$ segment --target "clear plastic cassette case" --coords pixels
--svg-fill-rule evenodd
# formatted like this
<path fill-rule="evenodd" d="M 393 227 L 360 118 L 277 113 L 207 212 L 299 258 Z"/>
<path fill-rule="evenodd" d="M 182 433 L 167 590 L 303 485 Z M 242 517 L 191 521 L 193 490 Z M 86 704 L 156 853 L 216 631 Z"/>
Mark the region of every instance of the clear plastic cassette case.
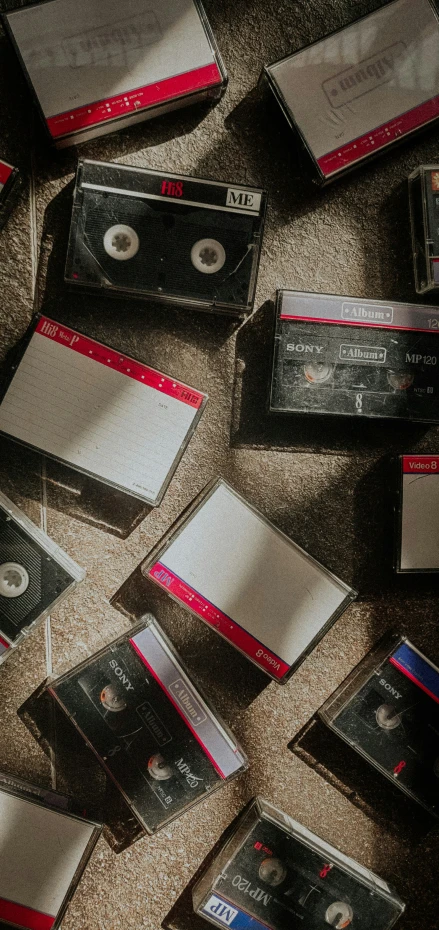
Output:
<path fill-rule="evenodd" d="M 409 197 L 413 256 L 416 291 L 421 295 L 429 293 L 433 295 L 439 294 L 439 165 L 433 166 L 418 167 L 409 177 Z"/>
<path fill-rule="evenodd" d="M 114 642 L 66 674 L 49 684 L 48 690 L 91 749 L 124 798 L 132 813 L 147 834 L 154 833 L 247 768 L 247 760 L 233 735 L 193 683 L 174 649 L 154 618 L 150 616 Z"/>
<path fill-rule="evenodd" d="M 439 572 L 439 456 L 429 455 L 409 455 L 398 456 L 397 463 L 398 502 L 396 509 L 396 539 L 395 568 L 398 573 L 410 572 L 414 573 Z"/>
<path fill-rule="evenodd" d="M 7 372 L 0 405 L 0 432 L 78 471 L 154 506 L 159 505 L 205 408 L 207 395 L 117 350 L 42 315 L 38 315 L 18 348 L 17 357 Z"/>
<path fill-rule="evenodd" d="M 5 12 L 3 16 L 4 27 L 12 42 L 50 138 L 58 148 L 74 145 L 197 102 L 219 100 L 226 87 L 227 75 L 211 29 L 199 0 L 150 0 L 146 6 L 143 0 L 128 0 L 122 5 L 116 0 L 102 0 L 94 5 L 87 0 L 45 0 Z"/>
<path fill-rule="evenodd" d="M 439 115 L 439 78 L 437 68 L 439 52 L 439 18 L 434 0 L 392 0 L 359 19 L 264 69 L 263 75 L 288 123 L 300 140 L 318 183 L 327 184 L 436 121 Z"/>
<path fill-rule="evenodd" d="M 15 204 L 22 185 L 22 178 L 18 169 L 0 159 L 0 231 L 5 225 Z"/>
<path fill-rule="evenodd" d="M 435 817 L 439 817 L 439 669 L 403 636 L 393 634 L 386 636 L 362 661 L 320 709 L 319 716 L 333 731 L 399 788 Z"/>
<path fill-rule="evenodd" d="M 310 930 L 323 930 L 328 926 L 341 930 L 351 926 L 361 930 L 390 930 L 406 907 L 394 890 L 378 877 L 261 798 L 256 798 L 242 814 L 233 833 L 193 888 L 193 904 L 195 912 L 219 928 L 229 927 L 233 930 L 287 930 L 300 925 Z"/>
<path fill-rule="evenodd" d="M 69 284 L 100 290 L 103 295 L 118 294 L 169 302 L 202 310 L 241 316 L 247 314 L 253 307 L 266 207 L 266 193 L 259 189 L 116 164 L 83 160 L 78 167 L 65 276 Z"/>
<path fill-rule="evenodd" d="M 269 405 L 270 413 L 289 414 L 293 413 L 406 420 L 439 424 L 439 315 L 435 307 L 373 300 L 344 296 L 282 290 L 277 292 L 273 358 Z"/>
<path fill-rule="evenodd" d="M 0 665 L 10 656 L 13 651 L 35 628 L 84 579 L 85 573 L 47 534 L 40 529 L 0 491 Z"/>
<path fill-rule="evenodd" d="M 100 825 L 86 818 L 77 816 L 69 811 L 69 799 L 56 792 L 38 787 L 17 778 L 0 773 L 0 819 L 3 837 L 0 859 L 0 919 L 2 927 L 20 928 L 20 930 L 57 930 L 60 926 L 69 902 L 75 891 L 101 832 Z"/>
<path fill-rule="evenodd" d="M 210 483 L 152 551 L 141 567 L 142 574 L 163 589 L 174 599 L 209 625 L 277 682 L 284 683 L 356 596 L 356 592 L 320 564 L 277 528 L 221 478 Z"/>

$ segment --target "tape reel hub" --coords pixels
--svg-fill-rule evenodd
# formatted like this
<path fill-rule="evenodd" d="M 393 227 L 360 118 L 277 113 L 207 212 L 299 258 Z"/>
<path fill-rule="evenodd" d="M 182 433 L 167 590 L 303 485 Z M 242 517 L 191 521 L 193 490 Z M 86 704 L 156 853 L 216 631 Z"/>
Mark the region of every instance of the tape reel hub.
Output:
<path fill-rule="evenodd" d="M 118 224 L 109 228 L 105 233 L 103 242 L 106 253 L 112 258 L 118 261 L 127 261 L 133 258 L 139 250 L 140 242 L 138 235 L 133 228 L 124 224 Z"/>
<path fill-rule="evenodd" d="M 23 565 L 15 562 L 7 562 L 0 565 L 0 595 L 9 598 L 16 598 L 23 594 L 27 589 L 29 585 L 29 576 L 27 571 Z"/>
<path fill-rule="evenodd" d="M 207 238 L 197 241 L 191 249 L 191 260 L 194 267 L 203 274 L 214 274 L 221 270 L 225 263 L 226 259 L 226 253 L 224 248 L 219 241 Z"/>

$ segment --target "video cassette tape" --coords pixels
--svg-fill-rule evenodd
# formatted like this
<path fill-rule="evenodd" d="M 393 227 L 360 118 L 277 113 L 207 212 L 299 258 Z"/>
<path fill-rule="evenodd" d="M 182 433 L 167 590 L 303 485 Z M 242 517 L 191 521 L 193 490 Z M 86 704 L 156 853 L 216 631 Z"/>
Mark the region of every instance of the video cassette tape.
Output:
<path fill-rule="evenodd" d="M 20 186 L 21 179 L 18 169 L 0 159 L 0 230 L 4 227 L 14 206 Z"/>
<path fill-rule="evenodd" d="M 409 178 L 409 196 L 413 258 L 416 290 L 418 294 L 439 294 L 439 165 L 434 166 L 421 166 L 412 173 Z"/>
<path fill-rule="evenodd" d="M 387 883 L 265 800 L 257 796 L 241 815 L 231 835 L 219 850 L 214 860 L 201 875 L 193 889 L 193 905 L 195 912 L 217 927 L 235 930 L 286 930 L 303 925 L 308 930 L 321 930 L 328 926 L 341 930 L 351 926 L 361 930 L 389 930 L 405 910 L 405 904 Z"/>
<path fill-rule="evenodd" d="M 85 577 L 85 572 L 44 532 L 40 529 L 0 491 L 0 665 L 9 657 L 14 647 L 18 646 L 23 640 Z"/>
<path fill-rule="evenodd" d="M 322 707 L 318 713 L 325 724 L 407 795 L 423 806 L 431 814 L 439 818 L 439 669 L 404 636 L 392 634 L 386 636 L 359 664 Z"/>
<path fill-rule="evenodd" d="M 395 565 L 397 573 L 412 572 L 439 572 L 439 480 L 439 456 L 429 455 L 408 455 L 398 456 L 398 504 L 396 510 L 396 552 Z"/>
<path fill-rule="evenodd" d="M 253 308 L 267 197 L 263 190 L 122 165 L 85 160 L 80 162 L 78 168 L 65 276 L 68 283 L 101 290 L 102 294 L 118 294 L 182 304 L 200 309 L 244 315 Z"/>
<path fill-rule="evenodd" d="M 278 682 L 284 683 L 356 596 L 356 592 L 320 564 L 277 528 L 221 478 L 209 484 L 151 552 L 141 567 L 143 575 L 161 587 L 175 600 L 208 624 L 261 669 Z"/>
<path fill-rule="evenodd" d="M 289 124 L 299 136 L 320 184 L 327 184 L 436 120 L 439 114 L 439 78 L 437 67 L 439 52 L 439 18 L 434 0 L 393 0 L 343 28 L 265 68 L 263 74 Z"/>
<path fill-rule="evenodd" d="M 246 757 L 231 733 L 191 680 L 173 647 L 154 618 L 150 614 L 114 642 L 50 684 L 48 690 L 85 740 L 121 793 L 136 819 L 147 834 L 154 833 L 247 768 Z"/>
<path fill-rule="evenodd" d="M 75 815 L 68 810 L 69 800 L 58 793 L 43 789 L 7 775 L 0 774 L 0 822 L 2 826 L 2 842 L 0 850 L 0 919 L 2 927 L 12 927 L 21 930 L 55 930 L 60 927 L 66 910 L 86 867 L 101 832 L 101 826 L 91 820 Z"/>
<path fill-rule="evenodd" d="M 439 424 L 439 314 L 433 307 L 339 296 L 282 290 L 277 292 L 273 361 L 269 407 L 270 413 L 292 413 L 399 419 Z"/>
<path fill-rule="evenodd" d="M 37 315 L 20 347 L 21 357 L 14 364 L 0 402 L 0 432 L 57 460 L 154 506 L 159 504 L 199 421 L 207 401 L 207 395 L 83 334 L 42 315 Z"/>
<path fill-rule="evenodd" d="M 51 140 L 61 148 L 94 138 L 196 102 L 220 99 L 228 78 L 200 0 L 151 0 L 146 4 L 141 0 L 128 0 L 122 5 L 116 0 L 105 0 L 92 4 L 86 0 L 47 0 L 6 11 L 2 17 L 5 28 L 11 39 Z"/>

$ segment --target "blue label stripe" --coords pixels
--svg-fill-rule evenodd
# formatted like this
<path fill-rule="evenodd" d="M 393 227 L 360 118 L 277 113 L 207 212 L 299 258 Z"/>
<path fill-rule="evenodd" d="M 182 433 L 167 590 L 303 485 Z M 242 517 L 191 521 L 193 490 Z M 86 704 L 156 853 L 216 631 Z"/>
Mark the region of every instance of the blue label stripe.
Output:
<path fill-rule="evenodd" d="M 214 896 L 217 902 L 212 909 L 205 905 L 203 907 L 203 913 L 217 921 L 221 926 L 230 927 L 234 930 L 267 930 L 268 925 L 260 921 L 220 896 L 214 891 L 212 897 Z"/>
<path fill-rule="evenodd" d="M 412 680 L 439 702 L 439 670 L 433 666 L 407 643 L 403 643 L 393 654 L 390 661 L 394 664 Z"/>

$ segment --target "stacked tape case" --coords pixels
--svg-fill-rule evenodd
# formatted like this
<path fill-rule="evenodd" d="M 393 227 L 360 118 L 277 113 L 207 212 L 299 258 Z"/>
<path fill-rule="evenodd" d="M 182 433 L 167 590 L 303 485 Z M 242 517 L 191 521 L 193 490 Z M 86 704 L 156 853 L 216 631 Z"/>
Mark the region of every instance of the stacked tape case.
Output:
<path fill-rule="evenodd" d="M 18 779 L 0 773 L 0 820 L 3 836 L 0 852 L 0 926 L 31 930 L 58 930 L 70 900 L 79 882 L 100 834 L 100 825 L 88 819 L 76 816 L 68 810 L 69 800 L 56 792 L 39 788 Z"/>
<path fill-rule="evenodd" d="M 199 0 L 149 0 L 147 7 L 142 0 L 128 0 L 122 5 L 116 0 L 102 0 L 96 5 L 84 0 L 45 0 L 4 13 L 3 22 L 12 41 L 50 137 L 57 147 L 73 145 L 198 101 L 219 99 L 226 85 L 226 73 L 211 30 Z"/>
<path fill-rule="evenodd" d="M 439 78 L 437 67 L 439 52 L 439 20 L 436 6 L 432 0 L 393 0 L 357 21 L 265 68 L 264 75 L 289 124 L 296 132 L 309 156 L 319 183 L 326 184 L 410 135 L 437 120 L 439 113 Z"/>
<path fill-rule="evenodd" d="M 439 293 L 439 165 L 434 166 L 420 166 L 409 176 L 409 196 L 412 242 L 415 282 L 417 294 L 425 294 L 430 293 L 434 295 Z"/>
<path fill-rule="evenodd" d="M 85 572 L 44 532 L 35 526 L 24 513 L 0 492 L 0 665 L 4 662 L 12 652 L 34 629 L 85 577 Z"/>
<path fill-rule="evenodd" d="M 269 407 L 271 413 L 298 413 L 400 419 L 439 424 L 439 314 L 435 307 L 284 290 L 277 293 L 272 376 Z"/>
<path fill-rule="evenodd" d="M 38 316 L 29 329 L 24 345 L 20 346 L 20 356 L 9 375 L 0 405 L 0 432 L 86 474 L 155 506 L 159 504 L 199 421 L 207 401 L 207 395 L 105 345 L 44 316 Z"/>
<path fill-rule="evenodd" d="M 144 576 L 160 586 L 174 599 L 208 624 L 261 669 L 280 683 L 284 683 L 355 597 L 356 592 L 326 569 L 279 530 L 222 479 L 208 485 L 169 533 L 150 554 L 142 566 Z"/>
<path fill-rule="evenodd" d="M 382 642 L 368 654 L 319 711 L 320 717 L 332 730 L 399 788 L 435 817 L 439 817 L 439 669 L 402 635 L 387 635 Z"/>
<path fill-rule="evenodd" d="M 317 836 L 266 801 L 256 798 L 238 820 L 232 833 L 193 889 L 193 903 L 195 912 L 219 928 L 227 926 L 235 930 L 288 930 L 292 927 L 301 926 L 314 930 L 329 926 L 341 930 L 350 926 L 363 930 L 389 930 L 404 910 L 405 906 L 399 897 L 383 880 Z"/>
<path fill-rule="evenodd" d="M 119 790 L 144 832 L 151 835 L 247 768 L 247 760 L 232 734 L 199 692 L 183 667 L 177 654 L 154 618 L 149 616 L 126 634 L 49 685 L 49 692 L 75 726 Z"/>
<path fill-rule="evenodd" d="M 253 307 L 266 206 L 266 194 L 259 189 L 121 165 L 84 160 L 79 162 L 66 267 L 66 282 L 99 290 L 105 295 L 120 294 L 169 302 L 204 310 L 241 316 L 247 314 Z"/>

